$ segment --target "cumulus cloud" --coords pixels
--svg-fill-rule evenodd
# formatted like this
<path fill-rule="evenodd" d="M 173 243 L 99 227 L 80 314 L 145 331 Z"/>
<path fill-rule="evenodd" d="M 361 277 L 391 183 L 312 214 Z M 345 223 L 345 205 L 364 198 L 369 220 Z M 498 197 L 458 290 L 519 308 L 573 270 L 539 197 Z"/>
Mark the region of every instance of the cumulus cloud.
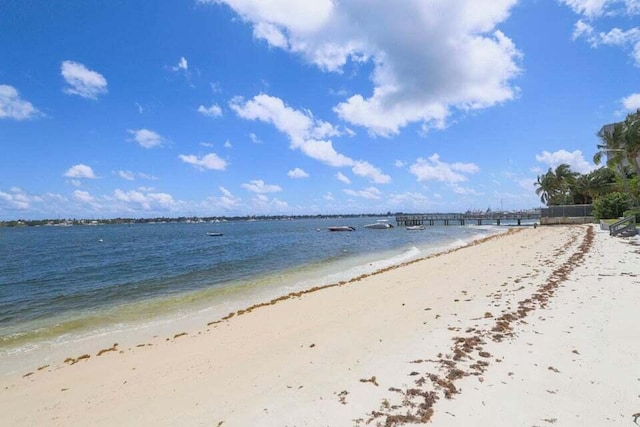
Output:
<path fill-rule="evenodd" d="M 81 179 L 79 178 L 86 179 L 95 179 L 97 178 L 94 173 L 91 167 L 83 164 L 78 164 L 69 168 L 64 174 L 65 177 L 72 178 Z"/>
<path fill-rule="evenodd" d="M 586 161 L 581 150 L 576 150 L 572 152 L 568 152 L 567 150 L 562 149 L 552 153 L 544 150 L 541 154 L 535 156 L 537 161 L 546 165 L 549 167 L 555 168 L 561 164 L 568 164 L 572 170 L 581 173 L 587 173 L 597 168 L 597 166 Z"/>
<path fill-rule="evenodd" d="M 619 15 L 625 15 L 632 16 L 640 13 L 640 1 L 636 0 L 557 0 L 562 4 L 569 6 L 575 13 L 582 15 L 591 20 L 604 16 Z"/>
<path fill-rule="evenodd" d="M 8 192 L 0 191 L 0 206 L 2 209 L 13 210 L 27 210 L 31 208 L 34 201 L 39 201 L 39 198 L 34 198 L 33 196 L 29 195 L 19 188 L 13 187 Z"/>
<path fill-rule="evenodd" d="M 345 184 L 351 184 L 351 180 L 346 176 L 340 172 L 337 172 L 335 176 L 336 176 L 337 179 Z"/>
<path fill-rule="evenodd" d="M 380 199 L 382 194 L 377 188 L 373 187 L 369 187 L 359 191 L 348 189 L 342 190 L 348 195 L 367 199 L 371 200 L 375 200 Z"/>
<path fill-rule="evenodd" d="M 68 94 L 78 95 L 85 98 L 96 99 L 99 95 L 107 93 L 107 80 L 99 73 L 86 68 L 83 64 L 67 60 L 61 64 L 61 73 L 68 86 L 63 91 Z"/>
<path fill-rule="evenodd" d="M 473 174 L 479 172 L 480 168 L 475 163 L 448 163 L 441 161 L 437 153 L 426 159 L 422 158 L 418 158 L 409 168 L 410 173 L 416 176 L 419 182 L 426 181 L 434 181 L 443 182 L 451 184 L 467 181 L 468 177 L 463 174 Z"/>
<path fill-rule="evenodd" d="M 154 131 L 142 128 L 137 130 L 128 130 L 127 132 L 133 136 L 133 141 L 134 141 L 144 148 L 149 148 L 160 147 L 165 143 L 165 139 L 160 135 Z"/>
<path fill-rule="evenodd" d="M 14 87 L 7 85 L 0 85 L 0 119 L 7 118 L 7 119 L 22 120 L 29 119 L 37 116 L 39 112 L 31 103 L 21 98 L 18 91 Z"/>
<path fill-rule="evenodd" d="M 228 212 L 239 211 L 241 199 L 236 197 L 228 190 L 224 186 L 219 186 L 220 196 L 212 196 L 206 199 L 204 203 L 206 209 L 222 209 Z"/>
<path fill-rule="evenodd" d="M 92 205 L 96 205 L 96 199 L 86 191 L 76 190 L 73 193 L 73 198 L 78 201 Z"/>
<path fill-rule="evenodd" d="M 331 140 L 317 139 L 340 135 L 339 131 L 331 124 L 314 118 L 311 112 L 298 110 L 288 106 L 279 98 L 261 94 L 246 102 L 243 98 L 234 98 L 229 105 L 239 117 L 249 120 L 259 120 L 273 125 L 281 132 L 287 136 L 290 142 L 290 148 L 299 150 L 306 155 L 329 166 L 336 167 L 351 167 L 354 174 L 364 177 L 375 183 L 386 183 L 390 181 L 390 177 L 384 174 L 378 169 L 364 161 L 356 161 L 347 156 L 336 151 Z"/>
<path fill-rule="evenodd" d="M 640 109 L 640 93 L 634 93 L 622 99 L 621 101 L 624 107 L 627 111 L 631 111 L 635 112 L 638 109 Z"/>
<path fill-rule="evenodd" d="M 294 168 L 294 169 L 289 171 L 287 174 L 290 178 L 299 179 L 304 178 L 308 178 L 309 174 L 305 171 L 302 169 L 298 168 Z"/>
<path fill-rule="evenodd" d="M 187 155 L 181 154 L 177 157 L 184 162 L 192 165 L 197 168 L 201 170 L 225 170 L 227 165 L 226 161 L 214 153 L 210 153 L 198 158 L 196 155 Z"/>
<path fill-rule="evenodd" d="M 216 104 L 212 104 L 211 106 L 207 107 L 203 106 L 205 105 L 200 105 L 197 110 L 199 113 L 205 116 L 210 117 L 218 117 L 222 116 L 222 111 L 221 107 Z"/>
<path fill-rule="evenodd" d="M 334 108 L 345 121 L 365 127 L 372 133 L 385 136 L 398 133 L 400 128 L 414 122 L 420 122 L 425 127 L 441 127 L 453 109 L 467 110 L 485 108 L 513 99 L 519 93 L 512 81 L 520 73 L 519 60 L 521 55 L 511 40 L 496 28 L 507 19 L 517 0 L 475 0 L 416 2 L 389 2 L 384 0 L 360 1 L 354 0 L 301 2 L 294 0 L 267 2 L 256 0 L 198 0 L 202 3 L 226 3 L 246 21 L 252 24 L 255 37 L 263 39 L 272 46 L 300 55 L 323 70 L 340 73 L 350 63 L 370 62 L 373 66 L 371 95 L 355 94 Z"/>
<path fill-rule="evenodd" d="M 262 180 L 253 180 L 248 183 L 242 183 L 242 187 L 252 192 L 259 194 L 278 192 L 282 191 L 282 188 L 277 185 L 271 185 L 267 184 Z"/>
<path fill-rule="evenodd" d="M 170 194 L 164 193 L 145 192 L 141 190 L 133 190 L 126 192 L 117 188 L 113 194 L 113 199 L 118 202 L 120 202 L 134 209 L 140 209 L 148 211 L 158 210 L 163 211 L 171 210 L 176 204 L 173 198 Z"/>
<path fill-rule="evenodd" d="M 585 39 L 594 49 L 600 46 L 613 46 L 627 51 L 634 60 L 636 66 L 640 68 L 640 27 L 634 27 L 625 30 L 617 27 L 606 31 L 597 31 L 595 27 L 600 21 L 605 22 L 607 17 L 614 15 L 625 15 L 630 17 L 640 14 L 640 1 L 636 0 L 559 0 L 587 20 L 579 19 L 574 26 L 573 39 Z"/>

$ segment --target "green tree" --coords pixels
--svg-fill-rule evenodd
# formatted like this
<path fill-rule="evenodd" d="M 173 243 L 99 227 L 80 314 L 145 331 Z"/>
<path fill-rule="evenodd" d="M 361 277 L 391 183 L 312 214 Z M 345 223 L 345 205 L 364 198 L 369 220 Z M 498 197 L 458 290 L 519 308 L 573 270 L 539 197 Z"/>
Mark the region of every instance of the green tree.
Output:
<path fill-rule="evenodd" d="M 593 211 L 595 220 L 617 218 L 623 215 L 624 211 L 628 208 L 629 197 L 627 194 L 619 192 L 612 192 L 596 199 L 593 204 Z"/>

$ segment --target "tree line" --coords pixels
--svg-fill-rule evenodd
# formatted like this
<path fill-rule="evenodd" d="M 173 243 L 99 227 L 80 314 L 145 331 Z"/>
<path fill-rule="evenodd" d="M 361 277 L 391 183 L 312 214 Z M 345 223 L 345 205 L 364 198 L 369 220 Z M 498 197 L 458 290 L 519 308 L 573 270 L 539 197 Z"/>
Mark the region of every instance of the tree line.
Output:
<path fill-rule="evenodd" d="M 597 218 L 616 218 L 622 215 L 626 210 L 640 205 L 640 108 L 634 113 L 628 114 L 624 121 L 603 127 L 597 134 L 600 142 L 597 146 L 598 150 L 592 159 L 596 165 L 604 164 L 599 168 L 585 174 L 572 171 L 570 165 L 562 164 L 553 169 L 549 168 L 547 172 L 537 176 L 536 193 L 546 206 L 581 204 L 594 204 L 594 213 Z"/>

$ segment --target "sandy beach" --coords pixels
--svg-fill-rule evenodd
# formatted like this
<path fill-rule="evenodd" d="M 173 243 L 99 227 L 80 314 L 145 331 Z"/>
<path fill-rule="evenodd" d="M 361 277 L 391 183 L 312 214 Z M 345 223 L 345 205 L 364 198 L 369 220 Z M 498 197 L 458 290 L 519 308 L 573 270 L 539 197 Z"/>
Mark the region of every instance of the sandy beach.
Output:
<path fill-rule="evenodd" d="M 457 250 L 314 291 L 292 295 L 216 319 L 193 330 L 177 330 L 168 336 L 151 336 L 133 346 L 116 345 L 84 354 L 69 348 L 67 361 L 25 368 L 24 372 L 0 377 L 0 411 L 4 426 L 56 425 L 77 426 L 147 425 L 268 426 L 324 426 L 428 424 L 436 426 L 574 426 L 633 425 L 634 415 L 640 413 L 640 310 L 640 238 L 614 238 L 592 226 L 520 228 Z"/>

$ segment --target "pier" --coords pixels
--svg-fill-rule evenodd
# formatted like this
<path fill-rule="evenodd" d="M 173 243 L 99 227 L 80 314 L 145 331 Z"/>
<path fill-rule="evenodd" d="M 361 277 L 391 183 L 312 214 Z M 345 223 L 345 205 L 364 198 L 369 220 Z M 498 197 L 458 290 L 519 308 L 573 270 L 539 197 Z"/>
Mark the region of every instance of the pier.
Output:
<path fill-rule="evenodd" d="M 541 217 L 541 210 L 532 210 L 528 211 L 508 212 L 488 212 L 448 213 L 408 214 L 400 214 L 396 215 L 396 224 L 399 226 L 406 226 L 427 225 L 431 226 L 438 225 L 479 225 L 490 224 L 501 225 L 502 223 L 511 222 L 515 223 L 519 226 L 522 225 L 522 221 L 534 221 L 539 222 Z"/>

